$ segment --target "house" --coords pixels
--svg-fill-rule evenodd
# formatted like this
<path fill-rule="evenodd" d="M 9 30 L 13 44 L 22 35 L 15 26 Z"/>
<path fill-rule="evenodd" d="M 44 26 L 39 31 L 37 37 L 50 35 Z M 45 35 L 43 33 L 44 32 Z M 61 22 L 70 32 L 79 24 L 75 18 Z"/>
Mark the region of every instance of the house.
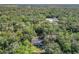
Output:
<path fill-rule="evenodd" d="M 46 19 L 48 21 L 51 23 L 53 22 L 56 23 L 59 21 L 58 18 L 58 16 L 47 16 Z"/>

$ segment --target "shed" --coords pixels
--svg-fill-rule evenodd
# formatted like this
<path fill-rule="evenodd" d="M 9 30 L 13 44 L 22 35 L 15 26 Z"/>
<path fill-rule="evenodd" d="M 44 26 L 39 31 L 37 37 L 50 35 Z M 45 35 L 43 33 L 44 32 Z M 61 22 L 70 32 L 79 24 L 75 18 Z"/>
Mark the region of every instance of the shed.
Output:
<path fill-rule="evenodd" d="M 34 45 L 38 46 L 42 46 L 43 45 L 42 42 L 44 41 L 38 38 L 35 38 L 31 40 L 31 43 Z"/>

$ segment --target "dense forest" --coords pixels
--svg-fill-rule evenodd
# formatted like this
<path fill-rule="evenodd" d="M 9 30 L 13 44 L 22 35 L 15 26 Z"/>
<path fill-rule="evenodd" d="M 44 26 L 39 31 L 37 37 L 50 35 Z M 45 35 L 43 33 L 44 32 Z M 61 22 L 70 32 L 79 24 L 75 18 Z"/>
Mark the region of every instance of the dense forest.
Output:
<path fill-rule="evenodd" d="M 79 8 L 38 8 L 40 7 L 34 8 L 30 7 L 26 8 L 18 7 L 0 7 L 0 54 L 74 54 L 79 53 Z M 50 18 L 54 21 L 49 21 L 50 19 Z M 55 21 L 56 20 L 58 21 Z"/>

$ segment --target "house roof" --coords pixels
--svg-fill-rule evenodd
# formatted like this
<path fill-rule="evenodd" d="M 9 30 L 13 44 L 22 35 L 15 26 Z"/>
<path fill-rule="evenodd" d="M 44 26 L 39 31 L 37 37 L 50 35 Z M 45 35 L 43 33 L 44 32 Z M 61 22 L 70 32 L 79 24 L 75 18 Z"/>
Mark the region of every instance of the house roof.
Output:
<path fill-rule="evenodd" d="M 46 18 L 46 20 L 51 22 L 55 22 L 60 21 L 56 18 Z"/>
<path fill-rule="evenodd" d="M 34 38 L 33 40 L 32 38 L 32 42 L 31 40 L 32 44 L 37 45 L 41 45 L 43 40 L 41 40 L 38 38 Z"/>
<path fill-rule="evenodd" d="M 58 18 L 58 16 L 50 15 L 52 16 L 46 16 L 46 18 Z"/>

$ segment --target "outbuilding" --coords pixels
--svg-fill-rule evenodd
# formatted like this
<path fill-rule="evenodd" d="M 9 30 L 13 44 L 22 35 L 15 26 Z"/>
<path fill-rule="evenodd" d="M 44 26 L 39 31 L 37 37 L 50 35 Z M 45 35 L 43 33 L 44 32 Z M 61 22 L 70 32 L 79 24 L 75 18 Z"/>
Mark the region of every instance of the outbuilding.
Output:
<path fill-rule="evenodd" d="M 38 38 L 37 36 L 35 39 L 34 37 L 31 41 L 32 44 L 40 48 L 42 48 L 43 44 L 43 40 Z"/>

